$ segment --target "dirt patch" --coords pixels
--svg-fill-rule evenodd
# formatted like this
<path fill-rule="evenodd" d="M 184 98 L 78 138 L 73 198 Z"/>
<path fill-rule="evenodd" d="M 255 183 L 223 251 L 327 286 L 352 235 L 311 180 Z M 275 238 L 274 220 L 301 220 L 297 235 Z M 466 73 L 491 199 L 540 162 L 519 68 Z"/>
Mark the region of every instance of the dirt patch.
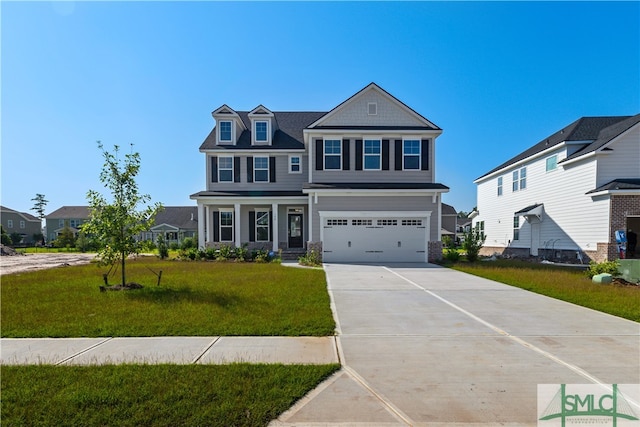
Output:
<path fill-rule="evenodd" d="M 29 254 L 14 256 L 0 256 L 0 275 L 4 275 L 30 271 L 75 265 L 87 264 L 95 258 L 95 254 L 77 253 L 45 253 L 41 254 Z"/>

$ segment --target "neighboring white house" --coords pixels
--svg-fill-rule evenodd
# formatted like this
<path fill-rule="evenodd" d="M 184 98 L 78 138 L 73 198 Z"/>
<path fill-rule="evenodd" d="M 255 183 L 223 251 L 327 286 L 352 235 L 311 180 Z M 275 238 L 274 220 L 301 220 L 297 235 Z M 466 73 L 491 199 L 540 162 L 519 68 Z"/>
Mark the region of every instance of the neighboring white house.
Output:
<path fill-rule="evenodd" d="M 616 230 L 640 229 L 640 115 L 616 117 L 582 117 L 518 155 L 483 175 L 474 181 L 477 185 L 477 211 L 473 220 L 474 227 L 486 235 L 485 246 L 480 254 L 489 255 L 495 253 L 576 261 L 609 260 L 619 257 L 615 234 Z"/>
<path fill-rule="evenodd" d="M 237 111 L 224 104 L 212 113 L 216 125 L 200 147 L 205 158 L 206 176 L 205 190 L 192 195 L 198 206 L 198 230 L 199 246 L 241 245 L 285 252 L 317 251 L 325 261 L 377 262 L 392 261 L 420 262 L 441 258 L 441 195 L 449 189 L 435 181 L 435 140 L 442 133 L 441 129 L 372 82 L 329 112 L 277 112 L 260 105 L 250 111 Z"/>

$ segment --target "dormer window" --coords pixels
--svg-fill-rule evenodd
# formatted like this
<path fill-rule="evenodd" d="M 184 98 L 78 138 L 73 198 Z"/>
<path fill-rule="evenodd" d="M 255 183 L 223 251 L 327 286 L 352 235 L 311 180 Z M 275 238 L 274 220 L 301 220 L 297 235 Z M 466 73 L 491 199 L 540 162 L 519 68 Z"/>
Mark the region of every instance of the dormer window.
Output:
<path fill-rule="evenodd" d="M 268 143 L 269 140 L 268 135 L 269 135 L 268 130 L 268 122 L 266 121 L 256 121 L 255 124 L 255 139 L 256 143 Z"/>
<path fill-rule="evenodd" d="M 233 143 L 233 135 L 232 128 L 233 130 L 233 125 L 232 121 L 219 121 L 219 142 L 226 143 Z"/>

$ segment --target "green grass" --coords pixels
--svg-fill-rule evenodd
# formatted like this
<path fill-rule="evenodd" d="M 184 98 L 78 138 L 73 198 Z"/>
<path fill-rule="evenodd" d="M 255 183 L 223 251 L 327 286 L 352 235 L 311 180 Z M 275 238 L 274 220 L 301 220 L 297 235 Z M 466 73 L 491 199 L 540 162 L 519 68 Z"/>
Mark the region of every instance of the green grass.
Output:
<path fill-rule="evenodd" d="M 258 365 L 237 364 L 233 365 L 116 365 L 85 367 L 25 366 L 1 366 L 2 379 L 1 388 L 2 401 L 0 414 L 3 426 L 209 426 L 265 426 L 310 390 L 338 369 L 339 365 Z"/>
<path fill-rule="evenodd" d="M 2 337 L 91 337 L 114 336 L 201 336 L 234 335 L 326 336 L 334 333 L 335 324 L 331 312 L 324 271 L 286 267 L 276 264 L 161 261 L 150 256 L 127 262 L 127 281 L 135 281 L 146 286 L 140 290 L 115 292 L 99 292 L 99 286 L 103 284 L 102 274 L 108 270 L 94 264 L 53 269 L 3 276 L 0 285 L 2 308 L 0 315 Z M 163 272 L 161 286 L 156 286 L 157 279 L 151 270 Z M 117 283 L 119 276 L 117 272 L 111 282 Z"/>
<path fill-rule="evenodd" d="M 630 286 L 594 284 L 586 275 L 584 271 L 518 261 L 508 261 L 467 263 L 462 262 L 452 265 L 454 269 L 514 286 L 610 314 L 638 322 L 640 318 L 640 287 Z"/>

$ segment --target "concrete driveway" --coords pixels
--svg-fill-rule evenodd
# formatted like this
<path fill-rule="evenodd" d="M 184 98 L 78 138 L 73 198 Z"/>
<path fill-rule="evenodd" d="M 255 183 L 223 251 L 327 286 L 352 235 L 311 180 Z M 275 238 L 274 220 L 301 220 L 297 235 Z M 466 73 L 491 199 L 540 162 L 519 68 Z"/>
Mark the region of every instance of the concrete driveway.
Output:
<path fill-rule="evenodd" d="M 537 384 L 640 383 L 640 324 L 463 273 L 426 264 L 402 264 L 383 266 L 325 264 L 330 292 L 339 325 L 339 350 L 344 368 L 275 421 L 273 425 L 513 425 L 537 425 Z"/>

